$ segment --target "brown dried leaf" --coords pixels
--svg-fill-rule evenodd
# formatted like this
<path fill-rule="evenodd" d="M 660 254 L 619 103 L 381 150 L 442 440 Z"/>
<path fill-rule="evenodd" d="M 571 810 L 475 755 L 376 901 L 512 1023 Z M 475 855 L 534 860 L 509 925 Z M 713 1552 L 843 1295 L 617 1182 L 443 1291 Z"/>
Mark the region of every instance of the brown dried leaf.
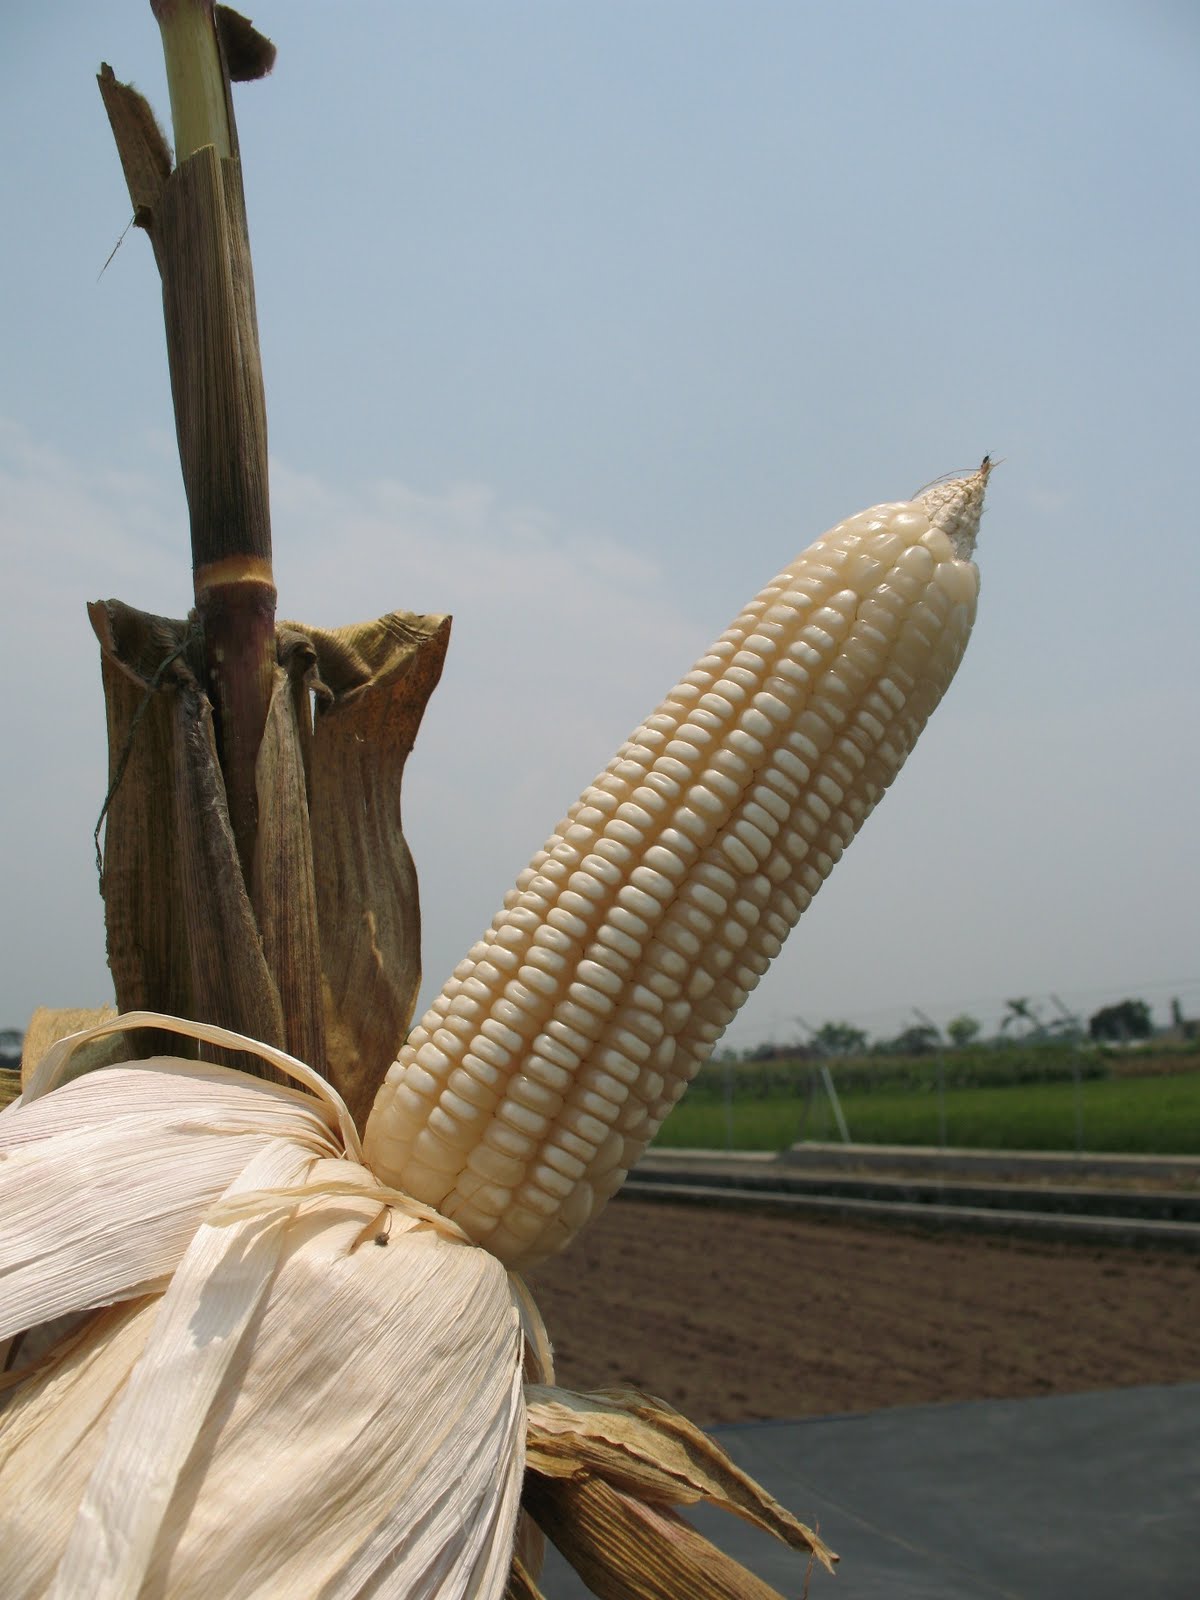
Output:
<path fill-rule="evenodd" d="M 285 1042 L 279 996 L 266 964 L 233 840 L 213 738 L 211 709 L 186 661 L 187 626 L 110 601 L 88 607 L 101 646 L 110 756 L 110 795 L 104 846 L 104 890 L 109 963 L 120 1011 L 148 1010 L 213 1022 L 276 1045 Z M 137 1035 L 137 1054 L 178 1053 L 178 1046 L 149 1031 Z M 274 1071 L 241 1056 L 233 1063 L 264 1077 Z"/>
<path fill-rule="evenodd" d="M 541 1575 L 545 1560 L 546 1540 L 544 1533 L 526 1510 L 522 1509 L 518 1516 L 512 1556 L 513 1569 L 520 1567 L 522 1572 L 521 1582 L 528 1584 L 531 1595 L 537 1596 L 536 1580 Z"/>
<path fill-rule="evenodd" d="M 599 1600 L 781 1600 L 779 1593 L 725 1554 L 671 1510 L 650 1505 L 589 1474 L 576 1479 L 552 1479 L 527 1471 L 523 1500 L 529 1510 Z"/>
<path fill-rule="evenodd" d="M 531 1471 L 569 1482 L 599 1477 L 626 1494 L 662 1505 L 687 1505 L 703 1500 L 742 1517 L 794 1548 L 812 1553 L 831 1572 L 836 1558 L 813 1531 L 792 1516 L 694 1424 L 661 1401 L 635 1391 L 619 1390 L 581 1394 L 557 1388 L 527 1386 L 527 1461 Z"/>
<path fill-rule="evenodd" d="M 332 631 L 281 624 L 284 639 L 290 628 L 307 640 L 312 655 L 307 682 L 318 703 L 309 767 L 309 797 L 318 922 L 321 933 L 330 1078 L 362 1128 L 378 1087 L 408 1030 L 420 982 L 420 921 L 416 872 L 401 826 L 401 779 L 427 702 L 440 677 L 450 629 L 450 618 L 395 612 L 371 622 Z"/>
<path fill-rule="evenodd" d="M 323 1016 L 323 993 L 313 865 L 303 755 L 304 743 L 291 684 L 285 671 L 277 669 L 272 697 L 256 767 L 258 822 L 254 859 L 252 898 L 266 964 L 274 978 L 280 998 L 286 1049 L 328 1077 Z"/>
<path fill-rule="evenodd" d="M 404 764 L 443 663 L 450 619 L 399 613 L 335 632 L 282 623 L 278 643 L 281 663 L 256 772 L 259 807 L 252 904 L 244 886 L 213 737 L 211 708 L 189 661 L 188 624 L 154 617 L 111 600 L 88 608 L 100 644 L 109 728 L 111 785 L 104 856 L 104 886 L 110 962 L 120 1011 L 149 1010 L 210 1021 L 288 1049 L 331 1078 L 361 1125 L 410 1022 L 420 980 L 419 909 L 415 870 L 401 828 L 400 790 Z M 143 1034 L 138 1053 L 162 1051 L 164 1042 Z M 238 1061 L 261 1075 L 271 1069 Z M 315 730 L 309 700 L 318 705 Z"/>
<path fill-rule="evenodd" d="M 191 523 L 193 566 L 199 568 L 252 556 L 269 562 L 271 552 L 265 400 L 259 354 L 252 270 L 240 163 L 234 158 L 220 159 L 211 144 L 195 152 L 172 173 L 155 210 L 154 236 L 163 279 L 164 320 L 179 452 Z"/>
<path fill-rule="evenodd" d="M 514 1555 L 504 1595 L 504 1600 L 545 1600 L 541 1590 L 519 1556 Z"/>
<path fill-rule="evenodd" d="M 107 722 L 110 788 L 104 845 L 103 882 L 108 959 L 119 1011 L 149 1009 L 172 1015 L 189 1015 L 191 995 L 186 919 L 177 886 L 177 844 L 173 795 L 174 696 L 183 662 L 164 663 L 184 646 L 186 624 L 137 611 L 117 600 L 90 604 L 87 611 L 100 644 Z M 150 1055 L 170 1046 L 165 1040 L 142 1036 L 138 1046 Z"/>
<path fill-rule="evenodd" d="M 147 100 L 131 85 L 118 80 L 109 65 L 102 64 L 98 82 L 123 169 L 137 224 L 151 231 L 154 211 L 171 171 L 171 151 Z"/>
<path fill-rule="evenodd" d="M 277 53 L 274 43 L 256 30 L 249 19 L 229 6 L 217 5 L 215 11 L 217 32 L 227 73 L 232 82 L 254 81 L 268 75 L 274 66 Z"/>
<path fill-rule="evenodd" d="M 228 813 L 212 727 L 212 709 L 206 697 L 184 690 L 175 697 L 175 824 L 179 847 L 179 889 L 186 919 L 192 993 L 191 1007 L 178 1014 L 223 1026 L 269 1044 L 284 1046 L 285 1034 L 279 994 L 265 960 L 253 909 L 246 889 Z M 275 1069 L 243 1054 L 233 1064 L 270 1079 L 279 1079 Z"/>

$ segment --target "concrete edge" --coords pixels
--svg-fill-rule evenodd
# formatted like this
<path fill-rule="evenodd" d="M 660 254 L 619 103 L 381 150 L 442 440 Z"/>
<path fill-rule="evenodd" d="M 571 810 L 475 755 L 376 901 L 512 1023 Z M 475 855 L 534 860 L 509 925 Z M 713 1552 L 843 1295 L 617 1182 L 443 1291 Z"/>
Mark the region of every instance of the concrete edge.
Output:
<path fill-rule="evenodd" d="M 707 1150 L 652 1147 L 642 1159 L 645 1166 L 683 1167 L 721 1163 L 732 1167 L 773 1165 L 830 1172 L 908 1172 L 931 1175 L 952 1173 L 989 1175 L 1019 1181 L 1023 1178 L 1059 1177 L 1072 1182 L 1088 1177 L 1113 1177 L 1136 1183 L 1140 1179 L 1158 1182 L 1175 1181 L 1200 1186 L 1200 1156 L 946 1148 L 811 1142 L 795 1145 L 780 1152 Z"/>
<path fill-rule="evenodd" d="M 712 1206 L 909 1227 L 925 1231 L 959 1230 L 996 1236 L 1116 1246 L 1200 1251 L 1200 1224 L 1140 1219 L 1054 1214 L 795 1194 L 692 1183 L 661 1184 L 632 1177 L 623 1185 L 616 1198 Z"/>

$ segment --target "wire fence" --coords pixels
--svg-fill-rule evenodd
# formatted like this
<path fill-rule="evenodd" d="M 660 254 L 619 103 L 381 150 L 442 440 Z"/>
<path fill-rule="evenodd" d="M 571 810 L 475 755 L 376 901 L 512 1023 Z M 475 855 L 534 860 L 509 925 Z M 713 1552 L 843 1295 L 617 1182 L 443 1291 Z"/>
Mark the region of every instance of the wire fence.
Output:
<path fill-rule="evenodd" d="M 1185 1041 L 1121 1048 L 1051 1040 L 1006 1045 L 932 1049 L 918 1056 L 831 1058 L 811 1052 L 795 1057 L 748 1062 L 725 1059 L 705 1065 L 659 1134 L 658 1145 L 720 1150 L 778 1149 L 809 1140 L 954 1148 L 1200 1153 L 1200 1043 Z"/>

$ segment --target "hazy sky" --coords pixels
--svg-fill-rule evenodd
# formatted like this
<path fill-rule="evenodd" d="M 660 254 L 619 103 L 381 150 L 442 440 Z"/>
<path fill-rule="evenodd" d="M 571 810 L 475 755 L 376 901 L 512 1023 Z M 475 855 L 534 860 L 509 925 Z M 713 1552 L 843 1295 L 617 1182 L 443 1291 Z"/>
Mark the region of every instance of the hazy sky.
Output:
<path fill-rule="evenodd" d="M 753 592 L 825 527 L 874 501 L 907 497 L 936 475 L 1000 455 L 979 549 L 984 594 L 966 663 L 906 769 L 729 1033 L 731 1044 L 798 1036 L 795 1019 L 855 1018 L 876 1035 L 903 1027 L 914 1004 L 942 1020 L 966 1008 L 994 1025 L 1008 996 L 1058 997 L 1085 1012 L 1130 994 L 1200 1012 L 1197 508 L 1200 12 L 1189 2 L 805 4 L 803 0 L 412 0 L 383 4 L 261 0 L 253 16 L 281 47 L 273 77 L 237 90 L 270 418 L 274 528 L 281 613 L 332 626 L 398 607 L 456 615 L 450 659 L 407 772 L 405 821 L 424 887 L 426 999 L 486 924 L 506 887 L 578 791 Z M 0 728 L 7 759 L 0 878 L 4 915 L 0 1024 L 22 1025 L 33 1004 L 96 1004 L 109 996 L 91 834 L 104 793 L 103 703 L 85 601 L 105 595 L 181 616 L 191 600 L 187 529 L 174 445 L 156 272 L 146 238 L 132 230 L 101 276 L 130 208 L 93 75 L 104 59 L 169 115 L 158 37 L 146 0 L 14 2 L 0 21 L 4 212 L 0 365 Z"/>

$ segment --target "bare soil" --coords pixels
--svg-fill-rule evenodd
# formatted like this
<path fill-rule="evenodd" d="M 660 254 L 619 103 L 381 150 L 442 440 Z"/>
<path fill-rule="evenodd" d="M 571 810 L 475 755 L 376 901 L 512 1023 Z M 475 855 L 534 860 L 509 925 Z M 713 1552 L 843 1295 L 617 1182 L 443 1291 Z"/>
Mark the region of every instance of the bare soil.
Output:
<path fill-rule="evenodd" d="M 1200 1379 L 1200 1260 L 1180 1253 L 1002 1241 L 728 1211 L 716 1208 L 617 1200 L 562 1254 L 528 1277 L 555 1344 L 558 1382 L 574 1389 L 629 1384 L 658 1395 L 703 1423 L 864 1411 L 905 1404 L 1038 1395 Z"/>

